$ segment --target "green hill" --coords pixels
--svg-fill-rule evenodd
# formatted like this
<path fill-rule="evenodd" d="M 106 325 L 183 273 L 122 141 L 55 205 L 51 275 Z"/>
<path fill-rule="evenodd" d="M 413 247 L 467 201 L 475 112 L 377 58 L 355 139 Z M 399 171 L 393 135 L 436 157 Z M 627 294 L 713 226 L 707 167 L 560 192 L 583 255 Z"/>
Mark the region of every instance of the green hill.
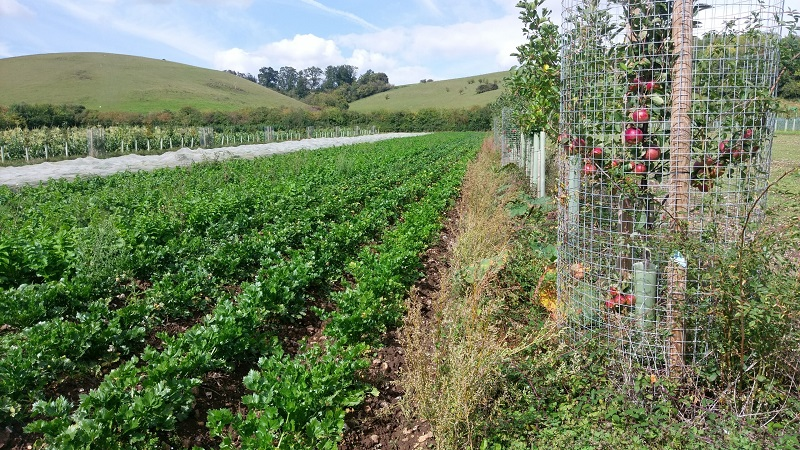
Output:
<path fill-rule="evenodd" d="M 361 112 L 367 112 L 380 110 L 395 111 L 415 111 L 425 108 L 437 108 L 456 109 L 487 105 L 497 99 L 502 92 L 503 80 L 508 72 L 497 72 L 448 80 L 437 81 L 400 86 L 388 91 L 377 94 L 354 102 L 350 104 L 350 110 Z M 497 83 L 500 89 L 477 94 L 476 89 L 481 84 L 480 80 L 490 83 Z"/>
<path fill-rule="evenodd" d="M 131 56 L 103 53 L 56 53 L 0 59 L 0 105 L 8 106 L 15 103 L 42 104 L 80 104 L 90 109 L 132 112 L 153 112 L 167 109 L 176 111 L 185 106 L 190 106 L 202 111 L 229 111 L 250 107 L 283 107 L 309 109 L 308 105 L 229 73 L 161 60 Z"/>

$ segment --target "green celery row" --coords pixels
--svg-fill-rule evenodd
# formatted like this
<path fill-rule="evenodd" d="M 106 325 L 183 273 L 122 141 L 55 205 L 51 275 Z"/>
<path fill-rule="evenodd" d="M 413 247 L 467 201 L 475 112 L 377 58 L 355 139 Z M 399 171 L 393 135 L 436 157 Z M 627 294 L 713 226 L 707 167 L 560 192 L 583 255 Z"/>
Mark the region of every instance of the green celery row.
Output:
<path fill-rule="evenodd" d="M 258 347 L 258 338 L 253 342 L 251 333 L 244 333 L 249 339 L 242 338 L 243 331 L 226 333 L 220 329 L 202 324 L 181 336 L 179 340 L 165 343 L 165 350 L 157 354 L 151 349 L 146 350 L 142 359 L 147 362 L 142 377 L 148 380 L 154 380 L 153 388 L 160 393 L 165 388 L 158 382 L 165 380 L 181 384 L 171 387 L 173 393 L 175 389 L 189 389 L 198 382 L 192 375 L 197 376 L 210 370 L 223 367 L 240 356 Z M 35 409 L 37 413 L 46 414 L 56 411 L 62 416 L 50 422 L 42 421 L 36 423 L 31 429 L 45 433 L 62 446 L 70 442 L 74 443 L 90 439 L 90 442 L 103 441 L 103 436 L 112 440 L 121 438 L 117 430 L 127 424 L 131 432 L 125 435 L 133 445 L 143 439 L 154 439 L 148 427 L 130 426 L 130 422 L 138 423 L 137 412 L 118 404 L 110 406 L 90 401 L 82 401 L 77 411 L 71 415 L 73 424 L 63 416 L 64 411 L 56 407 L 65 403 L 61 399 L 54 402 L 39 402 Z M 358 239 L 353 239 L 350 235 L 360 227 L 365 236 L 369 236 L 371 228 L 388 226 L 387 220 L 400 205 L 385 199 L 378 202 L 383 208 L 369 212 L 363 220 L 355 222 L 356 227 L 351 223 L 343 223 L 342 229 L 347 228 L 348 234 L 333 233 L 333 237 L 341 235 L 343 244 L 359 244 Z M 295 266 L 289 277 L 267 277 L 274 289 L 287 284 L 300 282 L 297 289 L 283 295 L 279 310 L 284 313 L 291 308 L 291 302 L 286 299 L 297 297 L 308 285 L 307 280 L 315 268 L 315 264 L 309 262 L 305 265 Z M 177 404 L 169 404 L 157 414 L 151 412 L 150 419 L 160 418 L 158 424 L 148 422 L 157 429 L 169 430 L 181 416 L 192 396 L 187 394 L 176 397 Z M 116 393 L 123 396 L 132 395 L 134 404 L 150 391 L 145 392 L 141 387 L 141 383 L 127 386 L 126 394 L 119 394 L 120 389 L 117 385 L 109 386 L 105 381 L 117 379 L 116 371 L 108 375 L 97 392 L 91 392 L 88 398 L 117 398 L 105 392 L 105 388 L 111 389 L 116 386 Z M 439 175 L 434 170 L 420 172 L 410 185 L 417 184 L 417 188 L 408 189 L 404 196 L 410 201 L 422 195 L 426 186 Z M 239 317 L 224 308 L 229 302 L 222 302 L 210 317 Z M 263 323 L 265 316 L 251 315 L 242 319 L 246 321 L 256 318 L 256 322 L 247 323 L 243 326 L 233 326 L 233 330 L 248 330 L 253 323 Z M 310 252 L 312 256 L 320 255 L 324 257 L 330 245 L 322 245 Z M 86 423 L 83 419 L 84 415 L 95 416 L 85 432 L 76 433 L 76 425 L 80 431 Z M 111 409 L 133 414 L 133 416 L 108 416 Z M 326 259 L 323 267 L 327 267 L 334 263 L 342 264 L 341 258 Z M 196 346 L 186 344 L 186 339 L 199 333 L 204 338 L 191 340 Z M 238 308 L 248 297 L 244 293 L 235 301 Z M 309 271 L 305 276 L 298 276 L 298 269 L 304 267 Z M 290 259 L 288 264 L 303 260 L 300 253 L 294 258 Z M 176 362 L 181 360 L 179 355 L 185 355 L 186 364 Z M 66 425 L 70 432 L 57 432 Z M 321 242 L 329 242 L 332 235 L 328 235 Z M 152 374 L 168 373 L 167 377 L 156 376 Z M 175 372 L 175 367 L 183 367 L 183 372 Z M 212 355 L 226 355 L 217 359 Z M 130 369 L 129 364 L 120 369 Z M 99 424 L 107 423 L 105 428 Z"/>
<path fill-rule="evenodd" d="M 76 361 L 84 358 L 91 361 L 98 358 L 97 353 L 109 348 L 112 353 L 111 357 L 119 357 L 119 352 L 127 350 L 130 340 L 143 337 L 147 325 L 142 323 L 154 312 L 151 304 L 134 303 L 118 310 L 121 314 L 117 317 L 101 305 L 95 304 L 95 310 L 88 320 L 80 320 L 75 323 L 56 320 L 51 323 L 40 324 L 21 336 L 24 345 L 18 346 L 10 345 L 12 351 L 6 353 L 6 357 L 0 365 L 0 373 L 13 373 L 15 376 L 1 377 L 6 383 L 0 382 L 0 391 L 12 395 L 11 402 L 7 395 L 0 398 L 0 403 L 11 416 L 20 413 L 20 395 L 37 398 L 36 392 L 42 388 L 58 374 L 75 369 Z M 72 346 L 65 348 L 57 344 L 72 341 Z M 96 323 L 103 323 L 106 327 L 97 327 Z M 351 209 L 349 213 L 355 213 L 356 209 Z M 29 370 L 20 372 L 21 367 Z"/>
<path fill-rule="evenodd" d="M 397 326 L 402 318 L 404 297 L 408 289 L 421 274 L 420 254 L 436 239 L 441 228 L 441 216 L 458 192 L 465 171 L 467 158 L 474 156 L 480 141 L 462 143 L 461 153 L 465 155 L 428 191 L 427 196 L 404 212 L 403 221 L 385 234 L 380 244 L 364 248 L 347 267 L 356 285 L 332 296 L 338 308 L 330 314 L 325 334 L 331 338 L 324 347 L 317 344 L 305 346 L 293 359 L 279 352 L 260 359 L 258 370 L 251 371 L 244 379 L 244 386 L 253 393 L 242 399 L 249 412 L 236 414 L 226 409 L 209 411 L 208 425 L 212 435 L 224 438 L 220 449 L 248 448 L 255 449 L 336 449 L 342 436 L 346 409 L 361 403 L 371 388 L 357 379 L 357 372 L 369 366 L 369 360 L 364 357 L 369 346 L 379 346 L 380 339 L 388 328 Z M 235 446 L 233 432 L 238 439 Z"/>
<path fill-rule="evenodd" d="M 85 187 L 99 184 L 95 180 L 55 192 L 47 186 L 44 195 L 27 195 L 43 202 L 14 208 L 7 214 L 26 220 L 7 224 L 0 235 L 0 249 L 5 249 L 9 267 L 0 271 L 8 276 L 13 272 L 27 276 L 26 283 L 16 289 L 0 289 L 0 323 L 21 328 L 52 317 L 75 315 L 88 301 L 108 295 L 131 294 L 132 278 L 155 283 L 162 276 L 170 277 L 189 261 L 215 251 L 219 254 L 205 269 L 220 278 L 238 276 L 257 265 L 257 259 L 242 254 L 233 265 L 227 251 L 232 246 L 240 246 L 243 231 L 256 230 L 275 238 L 277 248 L 295 245 L 310 227 L 333 216 L 349 201 L 357 205 L 363 202 L 362 188 L 345 193 L 354 194 L 335 202 L 334 189 L 344 181 L 343 175 L 325 177 L 313 173 L 298 182 L 285 181 L 270 190 L 252 183 L 202 186 L 188 191 L 186 187 L 170 190 L 177 191 L 171 198 L 151 192 L 165 190 L 160 177 L 129 175 L 130 187 L 117 182 L 93 188 Z M 389 183 L 380 173 L 372 172 L 352 174 L 357 187 L 377 186 Z M 230 176 L 226 170 L 213 167 L 200 171 L 212 178 Z M 89 197 L 89 204 L 98 204 L 85 209 L 79 200 L 91 190 L 100 190 L 98 195 Z M 93 200 L 117 189 L 124 190 L 123 194 Z M 176 184 L 187 184 L 172 175 L 164 177 Z M 325 164 L 317 158 L 316 164 L 307 164 L 311 169 Z M 62 200 L 46 202 L 48 196 Z M 129 275 L 116 282 L 120 274 Z M 7 200 L 6 204 L 11 207 L 15 201 Z M 105 248 L 96 248 L 105 242 Z"/>

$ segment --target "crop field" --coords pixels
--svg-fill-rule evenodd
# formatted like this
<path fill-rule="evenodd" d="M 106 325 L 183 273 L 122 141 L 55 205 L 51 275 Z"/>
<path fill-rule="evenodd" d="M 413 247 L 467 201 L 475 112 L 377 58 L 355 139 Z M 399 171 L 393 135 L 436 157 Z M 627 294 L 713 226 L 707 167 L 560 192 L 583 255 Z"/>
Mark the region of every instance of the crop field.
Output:
<path fill-rule="evenodd" d="M 466 166 L 481 144 L 482 134 L 445 133 L 242 161 L 200 164 L 186 168 L 120 174 L 11 190 L 0 187 L 0 422 L 10 426 L 16 442 L 45 444 L 53 448 L 166 448 L 180 445 L 180 430 L 201 422 L 215 445 L 224 448 L 335 448 L 343 430 L 345 409 L 358 404 L 374 389 L 356 375 L 365 368 L 384 331 L 402 321 L 403 295 L 420 274 L 420 254 L 439 234 L 442 214 L 458 192 Z M 245 390 L 239 408 L 199 406 L 210 398 L 209 379 L 238 377 Z"/>

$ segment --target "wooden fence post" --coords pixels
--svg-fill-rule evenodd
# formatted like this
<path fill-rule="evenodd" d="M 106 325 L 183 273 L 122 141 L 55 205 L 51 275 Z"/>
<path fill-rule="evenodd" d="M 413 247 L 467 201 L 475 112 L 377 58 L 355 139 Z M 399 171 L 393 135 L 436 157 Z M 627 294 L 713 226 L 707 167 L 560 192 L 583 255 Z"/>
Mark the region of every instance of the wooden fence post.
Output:
<path fill-rule="evenodd" d="M 692 44 L 693 4 L 691 0 L 675 0 L 672 19 L 672 35 L 676 60 L 672 70 L 672 77 L 670 137 L 670 175 L 669 196 L 667 208 L 671 216 L 673 232 L 684 234 L 687 230 L 692 139 L 692 132 L 690 119 L 692 87 Z M 681 306 L 686 302 L 686 268 L 673 260 L 667 265 L 667 318 L 671 331 L 667 350 L 668 360 L 668 372 L 671 377 L 679 377 L 683 364 L 685 335 L 681 313 Z"/>

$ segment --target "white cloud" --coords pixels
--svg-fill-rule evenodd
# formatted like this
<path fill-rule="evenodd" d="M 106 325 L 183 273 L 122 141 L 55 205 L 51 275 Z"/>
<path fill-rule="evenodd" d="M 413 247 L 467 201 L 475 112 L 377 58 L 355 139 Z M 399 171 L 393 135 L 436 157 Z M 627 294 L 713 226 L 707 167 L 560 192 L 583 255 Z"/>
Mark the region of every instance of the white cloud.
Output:
<path fill-rule="evenodd" d="M 244 72 L 257 73 L 260 68 L 269 66 L 277 69 L 282 66 L 290 66 L 300 70 L 314 65 L 323 68 L 329 65 L 336 65 L 345 63 L 345 58 L 334 41 L 326 39 L 310 34 L 295 35 L 292 39 L 285 39 L 264 45 L 254 51 L 248 51 L 237 48 L 217 52 L 214 56 L 214 67 L 218 69 L 230 69 Z"/>
<path fill-rule="evenodd" d="M 386 54 L 399 61 L 396 67 L 446 67 L 435 71 L 428 76 L 437 79 L 471 75 L 448 72 L 446 68 L 448 62 L 463 67 L 471 61 L 494 61 L 494 65 L 474 68 L 475 74 L 509 69 L 517 60 L 509 55 L 524 41 L 518 17 L 509 15 L 504 17 L 477 22 L 468 22 L 437 26 L 400 27 L 383 30 L 375 33 L 353 34 L 337 37 L 336 41 L 341 47 L 358 49 L 371 54 Z M 403 82 L 414 82 L 414 80 L 403 77 Z M 394 82 L 398 76 L 390 74 Z"/>
<path fill-rule="evenodd" d="M 19 17 L 30 17 L 36 15 L 30 9 L 25 6 L 21 4 L 16 0 L 0 0 L 0 17 L 4 16 Z"/>

